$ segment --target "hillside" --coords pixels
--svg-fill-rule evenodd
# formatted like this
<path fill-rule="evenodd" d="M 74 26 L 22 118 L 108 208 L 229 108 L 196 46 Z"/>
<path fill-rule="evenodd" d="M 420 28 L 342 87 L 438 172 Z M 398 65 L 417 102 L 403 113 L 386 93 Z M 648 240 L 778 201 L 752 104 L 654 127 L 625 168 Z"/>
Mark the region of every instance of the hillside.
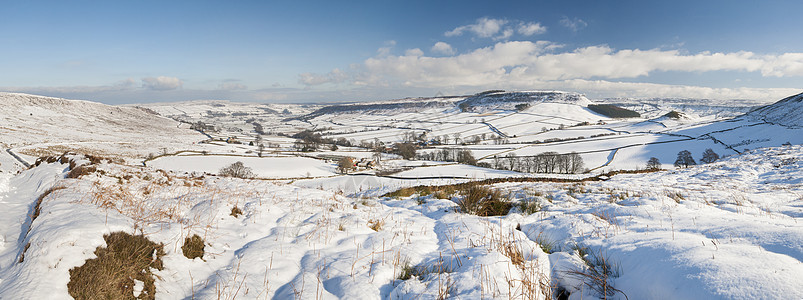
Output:
<path fill-rule="evenodd" d="M 788 127 L 797 128 L 803 127 L 803 93 L 791 96 L 770 105 L 764 106 L 757 109 L 746 114 L 746 117 L 753 119 L 760 120 Z"/>
<path fill-rule="evenodd" d="M 491 110 L 512 110 L 516 109 L 516 105 L 523 104 L 534 105 L 538 103 L 555 103 L 570 104 L 582 106 L 586 106 L 593 103 L 581 94 L 556 91 L 529 91 L 519 92 L 489 91 L 468 97 L 457 103 L 460 107 L 477 112 L 485 112 Z"/>
<path fill-rule="evenodd" d="M 649 111 L 650 118 L 609 118 L 588 110 L 589 100 L 571 93 L 494 91 L 475 96 L 475 112 L 458 109 L 460 97 L 408 99 L 330 106 L 206 101 L 150 104 L 147 109 L 7 93 L 2 132 L 17 141 L 0 154 L 0 262 L 0 299 L 58 299 L 100 294 L 94 287 L 115 287 L 113 299 L 137 295 L 159 299 L 436 299 L 594 299 L 709 299 L 802 298 L 803 249 L 803 181 L 803 128 L 783 125 L 797 122 L 796 116 L 780 113 L 800 103 L 791 97 L 742 117 L 729 118 L 678 111 L 679 119 Z M 74 154 L 50 158 L 31 168 L 7 168 L 16 161 L 10 154 L 64 152 L 64 148 L 113 159 Z M 130 159 L 124 163 L 112 158 L 155 151 L 164 154 L 152 159 Z M 680 151 L 689 151 L 698 164 L 672 166 Z M 407 141 L 417 154 L 404 160 L 393 144 Z M 241 163 L 245 178 L 225 177 L 224 169 Z M 186 128 L 197 122 L 205 123 L 203 135 Z M 294 139 L 290 134 L 303 130 L 315 139 Z M 702 157 L 713 150 L 720 158 L 703 164 Z M 653 169 L 645 170 L 646 162 L 658 159 Z M 151 114 L 152 109 L 173 119 Z M 307 120 L 286 118 L 307 115 Z"/>
<path fill-rule="evenodd" d="M 152 152 L 158 152 L 160 148 L 173 148 L 199 141 L 204 136 L 173 120 L 158 115 L 148 110 L 135 107 L 117 107 L 89 101 L 73 100 L 12 93 L 0 93 L 0 100 L 3 104 L 0 108 L 0 132 L 3 148 L 11 148 L 22 154 L 28 154 L 36 157 L 46 154 L 59 154 L 67 150 L 82 148 L 91 153 L 129 157 L 143 157 Z"/>

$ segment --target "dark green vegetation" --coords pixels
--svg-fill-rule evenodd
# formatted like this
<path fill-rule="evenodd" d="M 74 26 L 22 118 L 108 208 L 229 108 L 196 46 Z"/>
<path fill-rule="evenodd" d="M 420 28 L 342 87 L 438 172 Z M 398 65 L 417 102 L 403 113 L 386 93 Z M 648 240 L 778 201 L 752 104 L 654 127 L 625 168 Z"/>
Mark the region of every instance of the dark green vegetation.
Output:
<path fill-rule="evenodd" d="M 640 117 L 640 114 L 637 112 L 619 107 L 614 105 L 606 104 L 589 104 L 588 107 L 592 111 L 611 118 L 635 118 Z"/>

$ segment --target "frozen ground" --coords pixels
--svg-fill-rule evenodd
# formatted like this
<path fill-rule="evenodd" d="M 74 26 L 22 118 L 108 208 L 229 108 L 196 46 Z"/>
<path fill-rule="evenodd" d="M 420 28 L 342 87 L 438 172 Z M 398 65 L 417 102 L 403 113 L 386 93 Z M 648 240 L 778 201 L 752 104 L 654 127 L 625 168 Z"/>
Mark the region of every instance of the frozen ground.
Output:
<path fill-rule="evenodd" d="M 710 298 L 802 298 L 803 247 L 803 180 L 803 148 L 796 146 L 749 152 L 713 164 L 677 171 L 615 176 L 610 181 L 591 183 L 502 183 L 493 185 L 511 200 L 537 202 L 542 208 L 528 215 L 517 210 L 500 217 L 480 217 L 456 211 L 458 193 L 447 199 L 417 196 L 397 198 L 351 198 L 332 191 L 259 181 L 208 177 L 202 178 L 102 163 L 99 171 L 77 179 L 62 179 L 69 166 L 58 163 L 44 165 L 0 181 L 1 224 L 3 241 L 0 257 L 0 293 L 5 298 L 67 299 L 68 271 L 92 257 L 96 247 L 104 245 L 102 234 L 115 231 L 142 232 L 151 240 L 165 244 L 164 270 L 157 272 L 157 299 L 212 298 L 331 298 L 396 299 L 452 297 L 459 298 L 542 298 L 560 288 L 570 291 L 572 299 L 598 297 L 580 253 L 604 257 L 613 271 L 607 281 L 613 298 L 646 299 Z M 184 239 L 193 233 L 203 237 L 207 246 L 203 259 L 186 259 L 180 250 Z M 31 223 L 29 213 L 37 197 L 52 186 L 65 187 L 43 198 L 40 216 Z M 400 275 L 414 267 L 424 270 L 406 279 Z M 235 206 L 244 212 L 237 217 L 229 215 Z"/>
<path fill-rule="evenodd" d="M 369 110 L 350 111 L 348 106 L 317 115 L 322 106 L 240 104 L 216 101 L 151 105 L 154 110 L 173 120 L 136 108 L 123 108 L 18 94 L 0 94 L 16 103 L 0 109 L 0 113 L 13 115 L 3 119 L 0 164 L 0 299 L 69 299 L 70 270 L 96 257 L 96 248 L 105 246 L 104 234 L 120 231 L 142 235 L 164 246 L 164 270 L 156 270 L 156 299 L 554 299 L 560 294 L 575 299 L 803 299 L 803 151 L 800 119 L 787 113 L 798 111 L 801 97 L 791 97 L 774 106 L 723 122 L 719 108 L 692 105 L 689 119 L 660 118 L 666 107 L 681 108 L 680 104 L 647 106 L 648 119 L 604 119 L 585 109 L 589 100 L 570 93 L 533 93 L 560 98 L 553 103 L 535 102 L 521 113 L 512 108 L 519 102 L 482 100 L 483 106 L 463 113 L 455 106 L 466 97 L 404 100 L 372 103 Z M 419 151 L 468 150 L 486 161 L 512 153 L 522 157 L 548 151 L 580 153 L 594 174 L 529 174 L 442 162 L 400 160 L 397 155 L 383 154 L 381 175 L 365 168 L 347 176 L 336 173 L 334 160 L 342 156 L 373 158 L 369 149 L 350 147 L 306 153 L 297 152 L 292 138 L 265 133 L 265 157 L 256 156 L 257 122 L 267 131 L 314 129 L 329 138 L 348 137 L 360 141 L 396 142 L 410 131 L 449 140 L 446 144 Z M 486 186 L 514 205 L 506 215 L 484 217 L 465 213 L 459 207 L 469 189 L 455 185 L 475 180 L 547 176 L 571 182 L 502 182 Z M 113 158 L 92 163 L 90 158 L 71 154 L 72 163 L 52 162 L 26 170 L 6 149 L 33 162 L 37 153 L 90 150 L 87 154 Z M 679 170 L 670 166 L 679 150 L 690 150 L 696 160 L 707 147 L 728 156 L 717 162 Z M 667 171 L 615 175 L 606 181 L 575 181 L 606 170 L 642 168 L 649 157 L 658 157 Z M 259 180 L 235 179 L 211 175 L 237 160 L 252 168 Z M 197 233 L 204 240 L 204 257 L 191 259 L 183 256 L 184 239 Z M 449 186 L 396 197 L 380 197 L 385 193 L 416 186 Z M 206 136 L 187 128 L 199 120 L 220 128 Z M 84 164 L 86 175 L 68 179 L 71 170 Z M 164 155 L 143 164 L 142 156 L 156 152 Z M 483 134 L 485 138 L 475 145 L 462 143 Z M 109 128 L 93 129 L 92 122 L 100 122 Z"/>

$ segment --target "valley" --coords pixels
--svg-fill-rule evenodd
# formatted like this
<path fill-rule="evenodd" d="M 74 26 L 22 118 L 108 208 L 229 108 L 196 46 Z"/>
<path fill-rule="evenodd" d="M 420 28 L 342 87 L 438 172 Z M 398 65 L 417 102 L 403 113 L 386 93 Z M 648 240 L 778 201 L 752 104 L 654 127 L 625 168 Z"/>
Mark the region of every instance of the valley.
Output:
<path fill-rule="evenodd" d="M 1 93 L 0 182 L 0 296 L 11 299 L 67 299 L 83 291 L 74 289 L 77 269 L 100 257 L 99 250 L 112 245 L 111 232 L 144 237 L 162 247 L 145 254 L 149 277 L 123 278 L 125 293 L 163 299 L 491 299 L 502 298 L 529 299 L 742 299 L 803 297 L 803 236 L 803 126 L 801 93 L 775 102 L 718 102 L 695 99 L 589 99 L 582 94 L 556 91 L 490 91 L 472 95 L 329 104 L 270 104 L 217 101 L 165 102 L 119 106 L 22 94 Z M 195 235 L 202 239 L 200 256 L 190 257 L 187 246 Z M 688 151 L 693 164 L 681 161 L 682 151 Z"/>

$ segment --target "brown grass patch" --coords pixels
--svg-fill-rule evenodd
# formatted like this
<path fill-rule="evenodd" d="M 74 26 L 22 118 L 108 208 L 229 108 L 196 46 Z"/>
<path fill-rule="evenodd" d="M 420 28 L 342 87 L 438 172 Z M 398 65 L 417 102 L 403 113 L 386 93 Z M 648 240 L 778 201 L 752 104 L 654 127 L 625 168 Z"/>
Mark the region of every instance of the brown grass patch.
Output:
<path fill-rule="evenodd" d="M 462 212 L 482 216 L 495 216 L 506 215 L 512 207 L 512 203 L 503 198 L 501 194 L 498 190 L 491 190 L 490 188 L 483 186 L 469 186 L 467 190 L 462 191 L 463 196 L 457 203 Z"/>
<path fill-rule="evenodd" d="M 237 218 L 244 213 L 243 212 L 239 207 L 236 206 L 232 207 L 230 215 L 236 218 Z"/>
<path fill-rule="evenodd" d="M 86 261 L 84 265 L 73 268 L 69 271 L 71 279 L 67 285 L 69 294 L 76 299 L 155 299 L 155 280 L 150 268 L 160 270 L 164 269 L 161 257 L 165 255 L 162 244 L 156 244 L 142 235 L 132 235 L 121 231 L 104 235 L 107 247 L 98 247 L 94 252 L 97 257 Z M 134 296 L 135 280 L 144 283 L 144 287 L 138 297 Z"/>
<path fill-rule="evenodd" d="M 67 178 L 80 178 L 81 176 L 88 175 L 97 171 L 97 167 L 96 166 L 88 165 L 83 165 L 76 167 L 71 170 L 66 177 Z"/>
<path fill-rule="evenodd" d="M 195 234 L 193 236 L 185 238 L 184 244 L 181 248 L 184 256 L 190 259 L 199 258 L 203 259 L 205 245 L 204 241 L 201 237 Z"/>

